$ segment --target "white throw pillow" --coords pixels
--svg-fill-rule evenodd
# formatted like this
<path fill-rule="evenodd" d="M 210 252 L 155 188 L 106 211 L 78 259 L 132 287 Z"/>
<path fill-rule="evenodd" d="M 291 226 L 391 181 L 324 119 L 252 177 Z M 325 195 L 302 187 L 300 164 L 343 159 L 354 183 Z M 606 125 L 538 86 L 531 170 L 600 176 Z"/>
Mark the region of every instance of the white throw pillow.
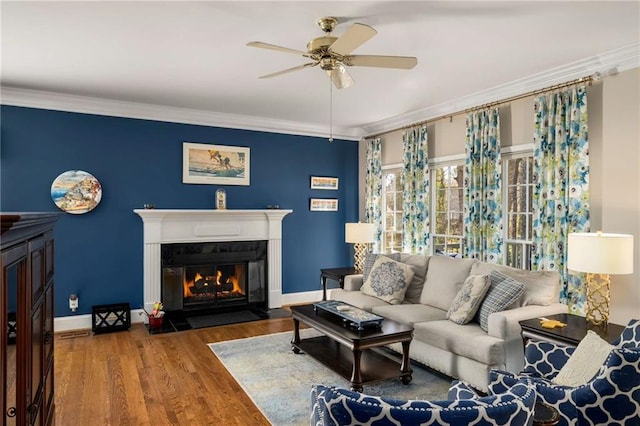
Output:
<path fill-rule="evenodd" d="M 458 324 L 465 324 L 469 322 L 473 319 L 483 300 L 489 288 L 491 283 L 489 275 L 470 275 L 465 281 L 455 298 L 451 306 L 447 312 L 446 318 Z"/>
<path fill-rule="evenodd" d="M 409 284 L 414 274 L 413 270 L 409 265 L 396 261 L 385 256 L 379 255 L 375 262 L 367 279 L 361 288 L 361 293 L 378 298 L 392 304 L 400 304 L 404 299 L 405 294 Z"/>
<path fill-rule="evenodd" d="M 555 384 L 575 387 L 585 384 L 595 376 L 613 348 L 613 346 L 604 340 L 596 333 L 589 329 L 587 334 L 583 340 L 579 343 L 575 350 L 566 363 L 552 380 Z"/>

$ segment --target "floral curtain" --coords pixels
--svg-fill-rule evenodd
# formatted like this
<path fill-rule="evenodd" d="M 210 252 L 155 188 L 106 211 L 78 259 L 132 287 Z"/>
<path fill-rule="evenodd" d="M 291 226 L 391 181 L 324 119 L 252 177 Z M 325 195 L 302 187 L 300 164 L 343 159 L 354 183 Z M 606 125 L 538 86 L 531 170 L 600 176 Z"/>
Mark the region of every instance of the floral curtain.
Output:
<path fill-rule="evenodd" d="M 427 208 L 429 200 L 429 190 L 430 186 L 428 165 L 427 142 L 427 129 L 425 125 L 407 129 L 403 134 L 403 252 L 418 254 L 427 254 L 429 238 L 429 216 Z"/>
<path fill-rule="evenodd" d="M 465 182 L 464 205 L 464 234 L 465 238 L 464 257 L 472 258 L 491 263 L 503 264 L 502 207 L 502 177 L 500 143 L 500 124 L 498 108 L 468 113 L 466 120 L 466 159 L 464 168 Z"/>
<path fill-rule="evenodd" d="M 365 222 L 376 224 L 376 240 L 372 246 L 372 253 L 379 253 L 381 248 L 382 236 L 382 175 L 381 138 L 374 138 L 366 142 L 366 166 L 365 189 Z"/>
<path fill-rule="evenodd" d="M 585 85 L 581 85 L 535 98 L 534 109 L 534 166 L 533 233 L 534 251 L 532 257 L 532 268 L 542 270 L 556 270 L 562 275 L 561 302 L 568 304 L 572 313 L 584 313 L 585 295 L 580 275 L 570 274 L 566 267 L 568 233 L 573 232 L 589 232 L 589 169 L 588 146 L 587 98 Z"/>

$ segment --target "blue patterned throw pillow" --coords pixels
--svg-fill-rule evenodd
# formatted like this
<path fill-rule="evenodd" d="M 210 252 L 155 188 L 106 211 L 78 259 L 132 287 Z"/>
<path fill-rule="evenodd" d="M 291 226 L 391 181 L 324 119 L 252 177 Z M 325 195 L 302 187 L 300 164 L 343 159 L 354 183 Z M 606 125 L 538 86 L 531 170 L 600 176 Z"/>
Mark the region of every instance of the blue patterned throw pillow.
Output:
<path fill-rule="evenodd" d="M 396 261 L 385 256 L 378 256 L 367 279 L 361 288 L 361 293 L 378 298 L 392 304 L 400 304 L 404 299 L 405 294 L 409 284 L 414 274 L 413 270 L 409 265 Z"/>
<path fill-rule="evenodd" d="M 401 261 L 401 254 L 399 253 L 380 254 L 374 253 L 366 253 L 365 260 L 363 268 L 363 283 L 366 282 L 376 261 L 378 257 L 383 256 L 392 259 L 396 261 Z"/>
<path fill-rule="evenodd" d="M 484 331 L 488 331 L 488 318 L 491 313 L 504 311 L 521 297 L 525 290 L 525 285 L 510 277 L 496 270 L 493 270 L 489 273 L 491 284 L 475 318 Z"/>

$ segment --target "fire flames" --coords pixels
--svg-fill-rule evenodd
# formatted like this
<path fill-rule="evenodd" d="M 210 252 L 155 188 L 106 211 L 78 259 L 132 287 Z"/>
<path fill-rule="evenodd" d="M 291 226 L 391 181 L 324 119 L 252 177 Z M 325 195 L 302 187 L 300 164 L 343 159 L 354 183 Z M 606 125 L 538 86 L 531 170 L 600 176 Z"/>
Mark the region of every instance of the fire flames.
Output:
<path fill-rule="evenodd" d="M 193 297 L 199 294 L 209 294 L 218 297 L 227 297 L 231 296 L 244 295 L 242 288 L 240 286 L 238 277 L 243 275 L 243 265 L 235 265 L 235 274 L 224 277 L 223 272 L 219 269 L 216 270 L 215 275 L 207 275 L 197 272 L 191 281 L 185 275 L 183 287 L 183 297 Z"/>

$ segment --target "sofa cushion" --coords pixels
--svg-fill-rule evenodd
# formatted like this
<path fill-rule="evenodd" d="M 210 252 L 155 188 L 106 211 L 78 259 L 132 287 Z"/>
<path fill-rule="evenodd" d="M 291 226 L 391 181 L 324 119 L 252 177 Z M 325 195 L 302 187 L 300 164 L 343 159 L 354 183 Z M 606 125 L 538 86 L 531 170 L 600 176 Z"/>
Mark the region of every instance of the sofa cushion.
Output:
<path fill-rule="evenodd" d="M 503 265 L 498 265 L 482 262 L 478 262 L 471 267 L 471 274 L 478 275 L 484 275 L 488 274 L 493 270 L 497 270 L 521 283 L 525 284 L 525 292 L 523 296 L 521 305 L 541 305 L 546 306 L 559 301 L 560 283 L 560 274 L 556 271 L 533 271 L 518 269 Z"/>
<path fill-rule="evenodd" d="M 406 264 L 411 265 L 414 275 L 405 294 L 405 303 L 420 303 L 420 299 L 426 277 L 427 268 L 430 256 L 424 255 L 417 255 L 405 253 L 401 253 L 399 261 Z"/>
<path fill-rule="evenodd" d="M 372 269 L 367 279 L 361 288 L 361 293 L 371 296 L 377 297 L 392 304 L 401 304 L 404 298 L 407 288 L 413 277 L 414 273 L 410 266 L 384 256 L 379 256 L 374 264 Z"/>
<path fill-rule="evenodd" d="M 499 365 L 504 365 L 505 361 L 504 356 L 504 340 L 490 336 L 476 323 L 472 322 L 464 325 L 460 325 L 448 320 L 440 320 L 417 323 L 414 324 L 414 340 L 422 341 L 440 349 L 492 366 Z"/>
<path fill-rule="evenodd" d="M 349 304 L 371 312 L 374 306 L 385 306 L 390 304 L 378 298 L 366 295 L 359 291 L 349 291 L 337 288 L 331 290 L 330 299 L 344 302 Z"/>
<path fill-rule="evenodd" d="M 454 299 L 446 315 L 446 318 L 458 324 L 465 324 L 469 322 L 473 319 L 483 300 L 491 284 L 489 275 L 470 275 L 465 281 L 462 287 Z"/>
<path fill-rule="evenodd" d="M 435 255 L 430 258 L 427 271 L 426 278 L 420 300 L 420 303 L 432 306 L 447 311 L 465 280 L 470 274 L 471 267 L 477 261 L 473 259 L 455 259 L 447 256 Z"/>
<path fill-rule="evenodd" d="M 413 325 L 419 322 L 438 320 L 444 320 L 446 312 L 440 309 L 425 305 L 417 304 L 402 304 L 400 305 L 392 305 L 376 306 L 372 308 L 372 312 L 378 315 L 406 324 Z"/>
<path fill-rule="evenodd" d="M 367 253 L 365 256 L 365 263 L 364 261 L 362 276 L 363 274 L 363 282 L 366 282 L 373 267 L 375 263 L 379 256 L 384 256 L 390 258 L 394 260 L 399 261 L 401 256 L 400 253 L 379 254 L 373 253 Z"/>
<path fill-rule="evenodd" d="M 495 312 L 500 312 L 508 308 L 518 301 L 524 292 L 525 288 L 523 284 L 504 274 L 496 270 L 492 270 L 489 275 L 491 282 L 489 289 L 476 315 L 476 320 L 484 331 L 488 331 L 488 319 L 489 315 Z"/>

